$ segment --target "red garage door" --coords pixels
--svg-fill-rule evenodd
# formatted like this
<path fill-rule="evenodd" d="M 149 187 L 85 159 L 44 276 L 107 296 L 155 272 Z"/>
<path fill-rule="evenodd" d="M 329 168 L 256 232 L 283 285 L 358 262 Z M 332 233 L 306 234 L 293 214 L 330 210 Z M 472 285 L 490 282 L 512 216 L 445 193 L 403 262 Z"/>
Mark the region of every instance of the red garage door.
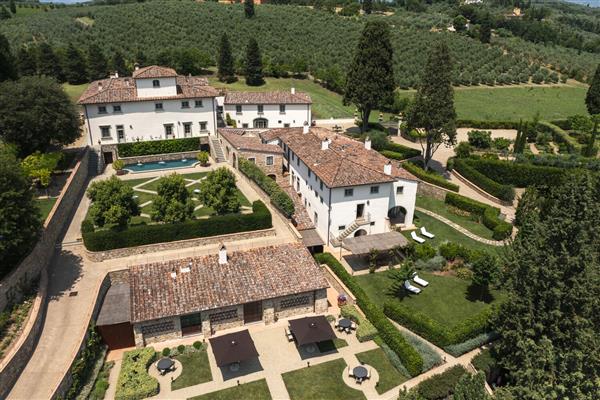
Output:
<path fill-rule="evenodd" d="M 135 346 L 135 342 L 132 325 L 128 322 L 110 325 L 97 326 L 98 331 L 109 350 L 113 350 Z"/>

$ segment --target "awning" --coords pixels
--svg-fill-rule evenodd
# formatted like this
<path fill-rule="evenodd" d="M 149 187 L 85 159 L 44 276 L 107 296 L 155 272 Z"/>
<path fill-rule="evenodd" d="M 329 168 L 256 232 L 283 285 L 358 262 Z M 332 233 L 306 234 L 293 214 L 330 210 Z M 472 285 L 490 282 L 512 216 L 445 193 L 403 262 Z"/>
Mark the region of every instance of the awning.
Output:
<path fill-rule="evenodd" d="M 360 236 L 344 239 L 341 246 L 355 254 L 367 254 L 373 249 L 380 251 L 390 250 L 396 247 L 404 247 L 409 244 L 408 240 L 400 233 L 396 231 L 392 231 L 378 234 Z"/>
<path fill-rule="evenodd" d="M 301 237 L 302 235 L 302 240 L 303 244 L 307 247 L 320 246 L 324 245 L 324 242 L 319 235 L 316 230 L 317 229 L 307 229 L 309 230 L 304 230 L 300 231 Z"/>
<path fill-rule="evenodd" d="M 114 284 L 110 286 L 105 296 L 96 321 L 97 326 L 113 325 L 132 321 L 131 320 L 130 311 L 130 287 L 128 283 L 124 283 L 120 284 Z"/>
<path fill-rule="evenodd" d="M 289 321 L 290 327 L 298 345 L 302 345 L 310 343 L 316 343 L 334 339 L 336 336 L 330 324 L 324 316 L 315 316 L 313 317 L 306 317 L 299 319 Z"/>
<path fill-rule="evenodd" d="M 216 362 L 217 366 L 222 367 L 233 363 L 245 361 L 252 358 L 258 357 L 258 353 L 247 329 L 242 331 L 215 337 L 209 339 Z"/>

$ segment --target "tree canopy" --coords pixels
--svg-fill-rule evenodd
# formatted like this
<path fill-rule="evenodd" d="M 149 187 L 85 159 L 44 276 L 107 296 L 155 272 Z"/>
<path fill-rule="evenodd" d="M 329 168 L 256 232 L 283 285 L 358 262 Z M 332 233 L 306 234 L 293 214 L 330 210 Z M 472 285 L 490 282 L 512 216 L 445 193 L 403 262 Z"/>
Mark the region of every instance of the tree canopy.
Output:
<path fill-rule="evenodd" d="M 600 114 L 600 63 L 596 69 L 593 79 L 588 89 L 585 100 L 588 111 L 591 115 L 595 115 Z"/>
<path fill-rule="evenodd" d="M 0 82 L 6 80 L 11 79 L 15 79 L 17 75 L 16 61 L 11 51 L 10 45 L 8 41 L 4 35 L 0 34 Z"/>
<path fill-rule="evenodd" d="M 89 78 L 92 80 L 97 80 L 106 78 L 108 74 L 108 65 L 107 60 L 105 56 L 99 46 L 95 44 L 91 44 L 88 48 L 87 53 L 88 58 L 88 62 Z"/>
<path fill-rule="evenodd" d="M 235 74 L 234 59 L 232 54 L 231 47 L 227 33 L 223 33 L 220 42 L 218 58 L 217 62 L 218 70 L 218 77 L 220 81 L 230 83 L 236 80 Z"/>
<path fill-rule="evenodd" d="M 255 13 L 254 1 L 252 0 L 244 0 L 244 11 L 246 18 L 250 18 L 254 17 Z"/>
<path fill-rule="evenodd" d="M 48 187 L 51 181 L 51 175 L 64 155 L 60 152 L 42 153 L 38 151 L 26 157 L 22 162 L 22 166 L 28 177 L 36 182 L 43 187 Z"/>
<path fill-rule="evenodd" d="M 152 209 L 151 216 L 152 220 L 170 223 L 182 222 L 188 219 L 192 218 L 194 210 L 193 204 L 189 195 L 189 192 L 185 185 L 185 180 L 181 175 L 173 174 L 161 178 L 158 183 L 157 190 L 158 195 L 154 200 L 152 204 Z"/>
<path fill-rule="evenodd" d="M 246 84 L 253 86 L 258 86 L 264 84 L 263 72 L 263 68 L 261 54 L 257 41 L 253 38 L 250 38 L 247 47 L 246 51 L 245 70 Z"/>
<path fill-rule="evenodd" d="M 78 48 L 71 44 L 67 48 L 65 62 L 65 76 L 68 83 L 76 85 L 86 83 L 88 80 L 88 70 L 87 59 Z"/>
<path fill-rule="evenodd" d="M 99 227 L 103 227 L 107 224 L 114 224 L 120 227 L 124 227 L 128 224 L 132 217 L 140 214 L 139 206 L 133 197 L 134 193 L 133 189 L 115 176 L 114 175 L 107 179 L 93 182 L 89 187 L 87 191 L 87 196 L 91 199 L 92 203 L 89 209 L 89 214 L 94 224 Z"/>
<path fill-rule="evenodd" d="M 238 197 L 236 184 L 235 183 L 236 179 L 232 172 L 225 167 L 221 167 L 209 173 L 205 179 L 200 182 L 200 193 L 198 197 L 204 206 L 213 208 L 217 214 L 225 214 L 238 212 L 240 207 L 240 201 Z"/>

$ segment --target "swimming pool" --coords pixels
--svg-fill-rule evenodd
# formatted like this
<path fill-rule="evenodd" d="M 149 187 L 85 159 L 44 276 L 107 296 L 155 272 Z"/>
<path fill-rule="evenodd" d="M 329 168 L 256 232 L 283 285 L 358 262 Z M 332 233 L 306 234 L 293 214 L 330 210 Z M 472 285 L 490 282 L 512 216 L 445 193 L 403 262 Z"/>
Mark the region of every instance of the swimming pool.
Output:
<path fill-rule="evenodd" d="M 127 165 L 123 168 L 133 173 L 138 173 L 150 171 L 169 169 L 187 168 L 195 166 L 199 162 L 194 159 L 180 159 L 178 160 L 169 160 L 156 162 L 152 162 L 132 164 Z"/>

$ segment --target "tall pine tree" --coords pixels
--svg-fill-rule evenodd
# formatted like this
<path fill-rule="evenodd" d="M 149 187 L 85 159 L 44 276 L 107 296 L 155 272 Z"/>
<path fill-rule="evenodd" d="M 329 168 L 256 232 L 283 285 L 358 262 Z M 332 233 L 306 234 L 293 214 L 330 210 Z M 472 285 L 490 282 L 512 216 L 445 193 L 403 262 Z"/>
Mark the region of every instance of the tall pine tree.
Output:
<path fill-rule="evenodd" d="M 19 74 L 22 76 L 33 76 L 37 74 L 37 58 L 36 51 L 37 49 L 31 46 L 22 46 L 19 50 L 17 54 L 17 63 Z"/>
<path fill-rule="evenodd" d="M 97 80 L 106 78 L 108 74 L 108 69 L 107 60 L 105 56 L 99 46 L 95 44 L 91 44 L 88 48 L 87 52 L 88 60 L 88 64 L 89 76 L 91 80 Z"/>
<path fill-rule="evenodd" d="M 362 4 L 362 8 L 364 12 L 364 13 L 368 15 L 372 13 L 373 5 L 373 4 L 372 0 L 363 0 Z"/>
<path fill-rule="evenodd" d="M 254 17 L 255 13 L 254 2 L 254 0 L 244 0 L 244 8 L 245 16 L 246 18 L 250 18 Z"/>
<path fill-rule="evenodd" d="M 363 30 L 348 74 L 344 96 L 344 104 L 353 103 L 358 109 L 362 118 L 361 132 L 368 130 L 368 120 L 372 110 L 390 103 L 393 98 L 393 92 L 395 88 L 393 69 L 393 49 L 391 44 L 389 27 L 386 22 L 379 20 L 369 20 Z"/>
<path fill-rule="evenodd" d="M 248 43 L 246 50 L 245 70 L 246 84 L 252 86 L 258 86 L 264 84 L 263 73 L 263 69 L 261 55 L 259 47 L 257 41 L 253 38 L 251 38 Z"/>
<path fill-rule="evenodd" d="M 145 54 L 142 50 L 138 50 L 135 57 L 135 62 L 138 66 L 139 67 L 143 67 L 148 65 L 148 60 Z"/>
<path fill-rule="evenodd" d="M 600 63 L 596 69 L 595 73 L 587 92 L 585 100 L 588 112 L 592 115 L 600 114 Z"/>
<path fill-rule="evenodd" d="M 9 42 L 4 35 L 0 34 L 0 81 L 11 79 L 15 79 L 17 75 L 16 61 L 12 53 Z"/>
<path fill-rule="evenodd" d="M 38 72 L 42 75 L 54 78 L 60 82 L 64 81 L 64 77 L 60 59 L 49 44 L 44 42 L 39 45 L 38 54 Z"/>
<path fill-rule="evenodd" d="M 421 143 L 424 153 L 423 157 L 426 171 L 433 155 L 442 144 L 453 145 L 456 141 L 456 113 L 454 107 L 454 94 L 452 86 L 452 62 L 447 44 L 442 41 L 438 41 L 432 46 L 412 105 L 407 116 L 407 122 L 410 129 L 424 129 Z"/>
<path fill-rule="evenodd" d="M 9 8 L 11 12 L 11 13 L 16 15 L 17 11 L 16 5 L 14 0 L 10 0 L 9 3 Z"/>
<path fill-rule="evenodd" d="M 0 20 L 4 20 L 9 19 L 13 16 L 12 15 L 8 9 L 4 6 L 0 6 Z"/>
<path fill-rule="evenodd" d="M 113 72 L 117 72 L 119 76 L 127 76 L 129 73 L 128 69 L 127 69 L 123 55 L 119 50 L 115 51 L 111 60 L 111 66 L 110 64 L 111 69 Z"/>
<path fill-rule="evenodd" d="M 223 33 L 220 43 L 218 58 L 217 62 L 218 68 L 218 77 L 220 81 L 230 83 L 236 81 L 235 73 L 234 60 L 231 52 L 231 48 L 229 40 L 227 34 Z"/>
<path fill-rule="evenodd" d="M 500 364 L 506 372 L 510 389 L 516 399 L 525 400 L 554 399 L 597 399 L 600 374 L 600 312 L 600 209 L 600 184 L 598 176 L 586 171 L 575 171 L 560 182 L 552 182 L 548 188 L 527 191 L 528 195 L 520 200 L 519 209 L 525 207 L 529 212 L 519 214 L 520 229 L 506 257 L 507 295 L 493 326 L 500 336 L 494 347 Z"/>
<path fill-rule="evenodd" d="M 66 52 L 65 67 L 65 75 L 68 83 L 77 85 L 84 83 L 88 81 L 87 70 L 87 61 L 79 50 L 71 43 L 67 48 Z"/>

